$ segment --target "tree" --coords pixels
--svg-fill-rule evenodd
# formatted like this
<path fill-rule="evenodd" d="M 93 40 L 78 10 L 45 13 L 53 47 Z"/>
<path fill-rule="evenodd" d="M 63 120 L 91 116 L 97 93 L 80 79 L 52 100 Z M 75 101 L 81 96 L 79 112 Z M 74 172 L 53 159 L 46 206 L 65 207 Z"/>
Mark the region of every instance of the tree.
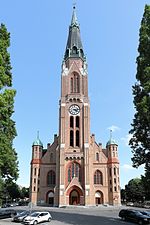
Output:
<path fill-rule="evenodd" d="M 129 201 L 138 202 L 142 202 L 144 198 L 145 194 L 143 187 L 143 184 L 141 179 L 140 178 L 136 178 L 131 180 L 130 180 L 126 186 L 125 184 L 125 192 L 126 200 Z"/>
<path fill-rule="evenodd" d="M 121 201 L 123 204 L 126 200 L 126 193 L 125 189 L 121 189 Z"/>
<path fill-rule="evenodd" d="M 29 188 L 23 187 L 21 190 L 21 198 L 24 199 L 25 198 L 29 198 Z"/>
<path fill-rule="evenodd" d="M 15 199 L 17 199 L 21 198 L 21 191 L 19 187 L 15 182 L 11 181 L 7 181 L 6 184 L 6 190 L 9 197 L 10 202 L 11 202 Z"/>
<path fill-rule="evenodd" d="M 14 148 L 13 147 L 13 140 L 16 136 L 15 122 L 11 118 L 14 111 L 14 99 L 16 92 L 15 90 L 11 88 L 12 86 L 12 76 L 11 69 L 12 69 L 10 61 L 10 56 L 7 50 L 10 45 L 10 33 L 8 33 L 6 28 L 4 24 L 1 24 L 0 29 L 0 179 L 1 177 L 0 181 L 1 183 L 1 179 L 12 179 L 16 180 L 18 177 L 18 167 L 17 154 Z"/>
<path fill-rule="evenodd" d="M 132 156 L 133 166 L 136 167 L 136 168 L 143 164 L 145 165 L 145 174 L 146 178 L 149 182 L 149 187 L 150 185 L 150 7 L 149 5 L 145 5 L 145 9 L 141 23 L 139 38 L 139 45 L 138 50 L 139 54 L 136 61 L 137 65 L 137 70 L 136 77 L 137 81 L 133 87 L 134 102 L 135 110 L 136 111 L 134 117 L 132 125 L 131 123 L 132 128 L 129 133 L 132 134 L 132 138 L 130 139 L 129 144 L 132 149 L 133 157 Z"/>

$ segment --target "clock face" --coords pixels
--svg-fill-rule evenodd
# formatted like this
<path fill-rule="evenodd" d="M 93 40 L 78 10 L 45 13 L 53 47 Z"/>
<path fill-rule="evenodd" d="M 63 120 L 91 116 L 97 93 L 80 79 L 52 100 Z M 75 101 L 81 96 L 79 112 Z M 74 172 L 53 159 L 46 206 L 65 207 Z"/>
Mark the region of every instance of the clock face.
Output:
<path fill-rule="evenodd" d="M 80 109 L 78 105 L 74 104 L 75 105 L 71 105 L 69 109 L 69 112 L 73 115 L 77 115 L 80 111 Z"/>

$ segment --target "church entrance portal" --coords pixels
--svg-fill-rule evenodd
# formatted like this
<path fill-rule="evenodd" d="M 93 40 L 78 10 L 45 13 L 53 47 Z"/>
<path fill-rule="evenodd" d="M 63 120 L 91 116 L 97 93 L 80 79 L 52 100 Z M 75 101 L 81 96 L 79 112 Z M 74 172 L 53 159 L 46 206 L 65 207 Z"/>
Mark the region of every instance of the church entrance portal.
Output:
<path fill-rule="evenodd" d="M 79 205 L 80 203 L 80 196 L 78 191 L 77 190 L 73 190 L 70 194 L 69 197 L 69 204 L 72 205 Z"/>
<path fill-rule="evenodd" d="M 51 206 L 55 205 L 54 204 L 54 193 L 53 192 L 49 192 L 48 195 L 48 204 Z"/>
<path fill-rule="evenodd" d="M 95 193 L 95 201 L 96 205 L 103 204 L 103 196 L 102 192 L 98 191 Z"/>

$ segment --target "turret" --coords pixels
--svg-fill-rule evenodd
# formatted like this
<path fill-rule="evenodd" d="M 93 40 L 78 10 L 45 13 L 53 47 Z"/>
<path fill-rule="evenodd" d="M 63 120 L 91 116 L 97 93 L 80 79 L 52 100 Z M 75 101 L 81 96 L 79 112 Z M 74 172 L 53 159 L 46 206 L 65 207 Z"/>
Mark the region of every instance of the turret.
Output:
<path fill-rule="evenodd" d="M 37 204 L 38 194 L 40 190 L 39 191 L 40 177 L 40 169 L 42 154 L 43 149 L 43 145 L 39 137 L 39 133 L 38 131 L 36 140 L 33 142 L 32 147 L 32 154 L 31 169 L 30 190 L 30 201 L 35 204 Z"/>
<path fill-rule="evenodd" d="M 112 138 L 112 130 L 110 133 L 110 138 L 106 145 L 107 150 L 108 154 L 108 176 L 109 200 L 110 204 L 115 205 L 119 205 L 120 203 L 120 188 L 119 171 L 119 167 L 118 150 L 118 146 L 115 140 L 113 139 Z"/>
<path fill-rule="evenodd" d="M 32 161 L 35 160 L 33 161 L 37 160 L 40 160 L 42 156 L 43 146 L 43 145 L 39 137 L 39 131 L 37 134 L 37 137 L 35 141 L 33 142 L 32 147 Z"/>

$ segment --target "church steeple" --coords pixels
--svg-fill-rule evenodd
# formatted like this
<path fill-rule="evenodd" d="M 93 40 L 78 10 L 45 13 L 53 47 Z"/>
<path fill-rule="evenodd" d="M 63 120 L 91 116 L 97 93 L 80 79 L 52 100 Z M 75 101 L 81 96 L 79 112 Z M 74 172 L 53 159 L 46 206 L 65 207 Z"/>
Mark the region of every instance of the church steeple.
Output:
<path fill-rule="evenodd" d="M 75 7 L 74 5 L 73 10 L 72 18 L 71 22 L 71 26 L 75 26 L 73 25 L 78 26 L 79 26 L 76 14 Z"/>
<path fill-rule="evenodd" d="M 71 25 L 69 27 L 69 32 L 67 44 L 65 52 L 64 60 L 67 60 L 69 58 L 82 58 L 84 61 L 85 57 L 81 40 L 80 34 L 80 30 L 79 25 L 76 14 L 76 9 L 74 5 L 73 9 L 73 13 L 72 16 Z"/>

